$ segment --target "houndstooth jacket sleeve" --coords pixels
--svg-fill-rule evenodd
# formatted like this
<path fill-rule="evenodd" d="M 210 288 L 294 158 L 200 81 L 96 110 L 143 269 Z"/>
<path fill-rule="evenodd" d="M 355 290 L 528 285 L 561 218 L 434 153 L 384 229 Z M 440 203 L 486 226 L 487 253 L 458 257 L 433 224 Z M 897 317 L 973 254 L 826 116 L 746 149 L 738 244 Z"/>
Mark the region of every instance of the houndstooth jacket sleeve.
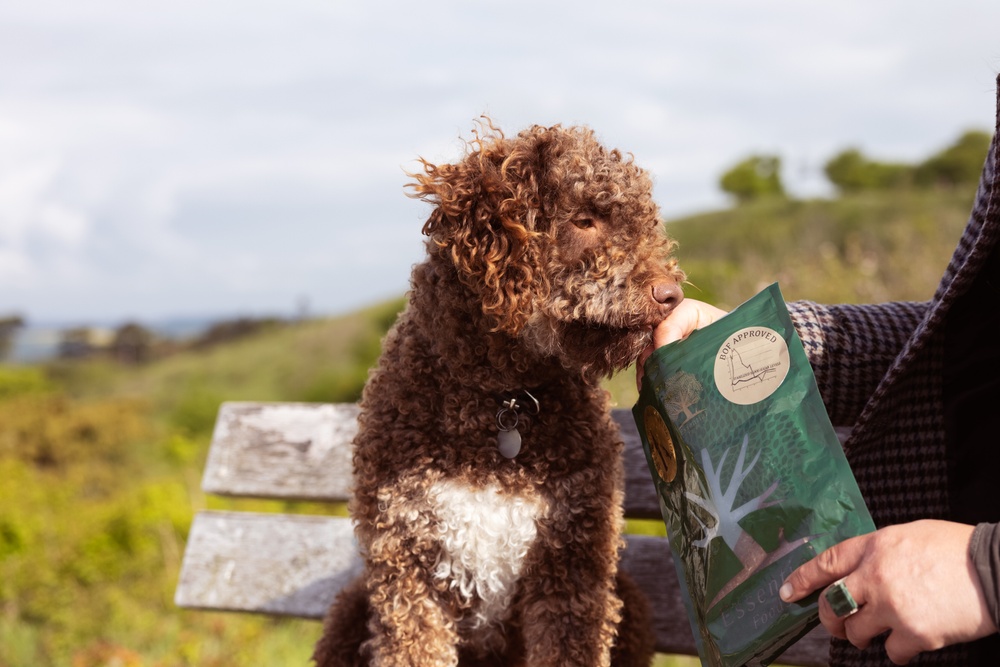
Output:
<path fill-rule="evenodd" d="M 788 303 L 790 314 L 814 371 L 819 389 L 832 421 L 837 426 L 852 426 L 891 365 L 902 350 L 927 312 L 931 302 L 899 302 L 871 305 L 822 305 L 807 300 Z"/>

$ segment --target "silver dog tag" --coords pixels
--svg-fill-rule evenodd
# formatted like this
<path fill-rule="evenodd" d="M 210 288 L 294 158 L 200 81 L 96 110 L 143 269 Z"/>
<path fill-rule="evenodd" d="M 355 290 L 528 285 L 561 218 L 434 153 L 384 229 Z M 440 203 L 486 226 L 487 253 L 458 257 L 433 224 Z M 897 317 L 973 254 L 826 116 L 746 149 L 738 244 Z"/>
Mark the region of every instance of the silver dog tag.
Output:
<path fill-rule="evenodd" d="M 498 450 L 503 456 L 509 459 L 516 457 L 520 450 L 521 446 L 521 437 L 519 432 L 515 429 L 500 431 L 498 434 Z"/>

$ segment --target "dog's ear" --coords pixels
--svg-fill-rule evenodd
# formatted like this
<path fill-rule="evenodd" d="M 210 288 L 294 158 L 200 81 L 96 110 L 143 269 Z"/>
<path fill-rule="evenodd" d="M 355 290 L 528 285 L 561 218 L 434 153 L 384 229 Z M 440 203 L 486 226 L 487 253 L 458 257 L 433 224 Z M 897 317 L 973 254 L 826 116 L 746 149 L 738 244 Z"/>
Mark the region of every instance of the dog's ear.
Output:
<path fill-rule="evenodd" d="M 547 296 L 548 280 L 538 270 L 541 248 L 539 179 L 541 166 L 541 148 L 538 141 L 526 140 L 524 134 L 509 140 L 486 120 L 487 132 L 476 132 L 465 159 L 455 164 L 434 165 L 422 159 L 423 173 L 413 174 L 412 195 L 436 206 L 422 230 L 430 239 L 430 251 L 443 254 L 453 262 L 460 280 L 477 295 L 492 330 L 517 335 L 532 313 L 535 299 Z"/>

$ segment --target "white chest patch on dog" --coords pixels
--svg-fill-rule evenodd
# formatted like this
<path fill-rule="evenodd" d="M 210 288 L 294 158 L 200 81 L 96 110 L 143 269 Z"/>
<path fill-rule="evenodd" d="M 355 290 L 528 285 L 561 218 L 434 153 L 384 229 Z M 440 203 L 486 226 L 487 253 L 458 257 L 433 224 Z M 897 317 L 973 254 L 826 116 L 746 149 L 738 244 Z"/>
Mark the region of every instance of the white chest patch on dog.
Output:
<path fill-rule="evenodd" d="M 457 481 L 443 480 L 434 484 L 429 494 L 438 523 L 443 554 L 436 566 L 435 577 L 448 581 L 451 588 L 472 606 L 474 617 L 468 620 L 474 628 L 501 621 L 511 603 L 524 560 L 537 535 L 536 521 L 546 512 L 547 504 L 541 497 L 503 494 L 494 486 L 471 488 Z"/>

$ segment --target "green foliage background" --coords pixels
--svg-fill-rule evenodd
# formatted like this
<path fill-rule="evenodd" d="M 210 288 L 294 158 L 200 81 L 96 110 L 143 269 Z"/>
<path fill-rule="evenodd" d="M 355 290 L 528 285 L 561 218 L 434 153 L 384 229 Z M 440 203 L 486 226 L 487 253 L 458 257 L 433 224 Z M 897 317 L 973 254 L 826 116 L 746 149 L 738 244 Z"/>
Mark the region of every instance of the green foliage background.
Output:
<path fill-rule="evenodd" d="M 244 339 L 130 368 L 99 360 L 28 367 L 0 366 L 0 667 L 59 666 L 305 665 L 320 627 L 312 622 L 178 610 L 171 600 L 192 515 L 204 507 L 323 512 L 338 509 L 259 501 L 235 501 L 203 496 L 198 485 L 218 405 L 224 400 L 352 401 L 357 398 L 382 336 L 403 304 L 397 300 L 350 316 L 264 330 Z M 908 191 L 866 192 L 833 201 L 759 200 L 744 206 L 668 223 L 668 231 L 680 242 L 679 259 L 689 275 L 688 295 L 731 308 L 774 280 L 780 282 L 787 299 L 810 298 L 831 303 L 930 298 L 965 223 L 973 193 Z M 630 406 L 636 397 L 631 370 L 607 383 L 619 405 Z M 636 522 L 630 530 L 659 532 L 663 524 Z M 697 664 L 686 658 L 661 658 L 661 665 Z"/>
<path fill-rule="evenodd" d="M 913 187 L 926 189 L 935 188 L 975 187 L 981 170 L 983 157 L 987 153 L 992 134 L 984 131 L 970 130 L 965 132 L 951 145 L 916 165 L 882 162 L 869 159 L 856 148 L 847 149 L 829 160 L 825 166 L 826 177 L 843 193 L 855 193 L 867 190 L 880 190 Z"/>
<path fill-rule="evenodd" d="M 742 203 L 762 198 L 784 196 L 785 192 L 780 178 L 781 166 L 781 158 L 774 155 L 758 155 L 748 157 L 724 173 L 720 178 L 719 185 L 722 191 L 733 196 L 738 201 Z"/>

